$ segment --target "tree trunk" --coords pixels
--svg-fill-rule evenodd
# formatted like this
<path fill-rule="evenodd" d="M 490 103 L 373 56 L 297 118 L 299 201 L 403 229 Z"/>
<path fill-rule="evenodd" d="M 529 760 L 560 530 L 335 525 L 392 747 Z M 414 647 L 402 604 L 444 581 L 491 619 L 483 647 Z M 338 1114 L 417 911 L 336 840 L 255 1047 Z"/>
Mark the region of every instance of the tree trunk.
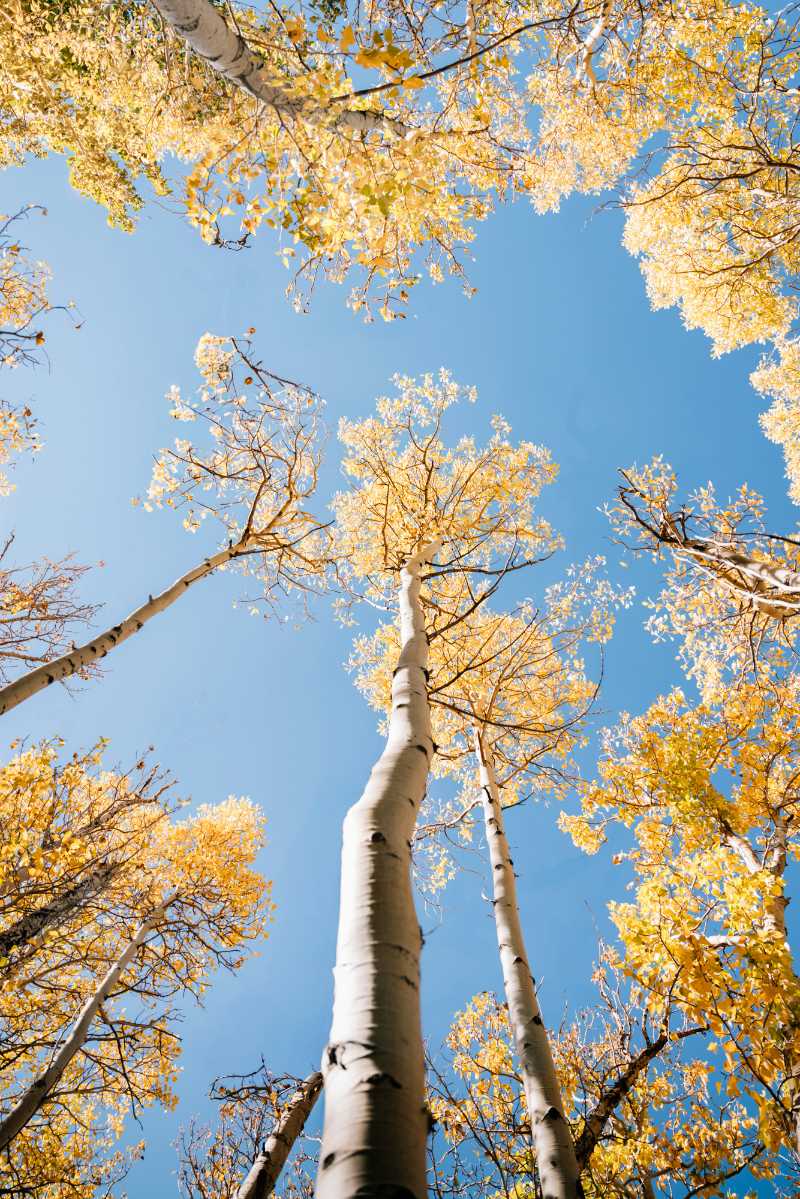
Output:
<path fill-rule="evenodd" d="M 46 904 L 23 915 L 0 933 L 0 959 L 5 958 L 14 949 L 27 944 L 46 929 L 57 927 L 81 906 L 85 901 L 104 889 L 117 869 L 116 864 L 106 863 Z"/>
<path fill-rule="evenodd" d="M 6 1148 L 10 1143 L 27 1125 L 57 1085 L 67 1067 L 86 1041 L 91 1024 L 98 1010 L 108 997 L 150 932 L 162 918 L 167 908 L 177 897 L 173 894 L 154 910 L 141 924 L 121 955 L 109 970 L 85 1005 L 44 1073 L 34 1080 L 9 1114 L 0 1123 L 0 1151 Z"/>
<path fill-rule="evenodd" d="M 400 137 L 408 131 L 400 123 L 378 113 L 339 107 L 322 107 L 307 98 L 298 97 L 279 81 L 279 77 L 270 78 L 261 59 L 252 51 L 243 37 L 227 25 L 220 11 L 207 0 L 152 0 L 153 6 L 196 54 L 206 60 L 212 68 L 235 85 L 286 117 L 302 119 L 314 125 L 349 128 L 361 132 L 375 130 L 389 131 Z"/>
<path fill-rule="evenodd" d="M 480 734 L 475 730 L 475 747 L 479 768 L 487 841 L 492 869 L 493 908 L 510 1024 L 523 1079 L 543 1199 L 575 1199 L 583 1194 L 571 1133 L 563 1112 L 563 1103 L 546 1030 L 543 1023 L 527 958 L 518 907 L 515 878 L 504 827 L 503 817 L 491 756 L 484 751 Z"/>
<path fill-rule="evenodd" d="M 73 675 L 83 668 L 99 660 L 143 628 L 148 621 L 171 606 L 193 584 L 202 579 L 243 552 L 243 547 L 240 543 L 215 554 L 182 576 L 168 588 L 139 607 L 119 624 L 105 631 L 89 642 L 29 672 L 0 690 L 0 715 L 4 714 L 56 681 L 61 681 Z"/>
<path fill-rule="evenodd" d="M 321 1073 L 315 1072 L 306 1078 L 284 1111 L 254 1162 L 246 1178 L 238 1190 L 236 1199 L 266 1199 L 272 1193 L 285 1163 L 313 1108 L 322 1089 L 323 1081 Z"/>
<path fill-rule="evenodd" d="M 421 934 L 412 896 L 410 843 L 433 755 L 427 685 L 428 644 L 420 600 L 420 569 L 438 550 L 440 542 L 423 547 L 402 570 L 399 596 L 401 648 L 392 686 L 392 704 L 387 742 L 360 800 L 348 811 L 343 828 L 340 908 L 332 1028 L 322 1065 L 325 1082 L 325 1119 L 316 1191 L 316 1199 L 391 1199 L 424 1199 L 426 1192 L 426 1140 L 428 1131 L 419 996 Z"/>

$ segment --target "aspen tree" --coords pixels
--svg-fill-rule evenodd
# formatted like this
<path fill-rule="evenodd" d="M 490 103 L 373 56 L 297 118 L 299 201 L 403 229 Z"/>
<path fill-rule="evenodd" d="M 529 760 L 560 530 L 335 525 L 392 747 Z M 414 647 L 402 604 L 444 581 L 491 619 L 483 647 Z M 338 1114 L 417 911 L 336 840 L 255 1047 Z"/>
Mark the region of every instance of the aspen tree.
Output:
<path fill-rule="evenodd" d="M 505 833 L 501 804 L 491 754 L 486 752 L 479 733 L 476 729 L 475 750 L 478 761 L 494 894 L 493 908 L 510 1021 L 524 1081 L 537 1167 L 543 1195 L 548 1199 L 568 1199 L 584 1194 L 579 1179 L 580 1168 L 565 1117 L 561 1091 L 536 994 L 534 979 L 529 965 L 519 912 L 513 866 Z"/>
<path fill-rule="evenodd" d="M 452 605 L 458 616 L 444 623 L 432 637 L 429 692 L 434 715 L 434 737 L 439 747 L 438 775 L 451 775 L 462 788 L 462 810 L 468 810 L 480 795 L 492 885 L 492 905 L 510 1020 L 528 1096 L 532 1137 L 544 1195 L 574 1196 L 580 1193 L 579 1170 L 567 1125 L 550 1046 L 537 999 L 518 906 L 514 870 L 505 833 L 503 808 L 531 794 L 560 796 L 565 790 L 572 752 L 581 735 L 583 720 L 596 690 L 586 677 L 578 653 L 582 640 L 604 641 L 610 632 L 614 607 L 628 599 L 595 574 L 600 563 L 587 563 L 563 584 L 550 587 L 542 611 L 528 601 L 513 612 L 493 612 L 487 604 L 472 611 L 466 594 Z M 360 685 L 375 707 L 386 710 L 387 664 L 392 658 L 393 630 L 384 625 L 372 639 L 360 639 L 355 657 Z M 502 797 L 496 774 L 496 762 L 502 772 Z"/>
<path fill-rule="evenodd" d="M 447 605 L 454 575 L 471 591 L 474 611 L 496 587 L 498 580 L 551 548 L 553 536 L 547 523 L 533 515 L 533 500 L 555 473 L 546 451 L 528 442 L 513 446 L 505 423 L 495 418 L 493 434 L 484 447 L 464 436 L 449 450 L 441 438 L 444 419 L 464 392 L 443 371 L 438 380 L 397 377 L 398 396 L 378 401 L 377 415 L 360 422 L 340 422 L 340 438 L 345 446 L 344 469 L 352 488 L 335 498 L 336 544 L 343 561 L 342 580 L 352 594 L 399 615 L 399 651 L 395 660 L 386 743 L 362 798 L 345 817 L 333 1023 L 324 1059 L 325 1117 L 317 1190 L 320 1196 L 358 1193 L 359 1188 L 391 1187 L 420 1197 L 426 1193 L 424 1074 L 419 1007 L 420 933 L 411 893 L 410 842 L 436 748 L 431 733 L 428 693 L 428 644 L 437 627 L 453 622 Z"/>
<path fill-rule="evenodd" d="M 91 668 L 182 597 L 195 583 L 229 566 L 255 583 L 259 593 L 250 602 L 254 611 L 260 603 L 269 612 L 283 600 L 299 597 L 320 584 L 328 562 L 325 528 L 304 508 L 315 489 L 319 464 L 317 400 L 310 392 L 272 376 L 251 356 L 250 344 L 206 334 L 199 342 L 195 358 L 204 382 L 197 399 L 184 400 L 176 387 L 168 393 L 172 417 L 181 422 L 197 422 L 210 436 L 209 450 L 182 437 L 158 455 L 144 507 L 166 507 L 184 511 L 183 527 L 194 534 L 209 517 L 221 527 L 225 544 L 118 623 L 84 643 L 56 656 L 48 654 L 43 664 L 0 688 L 0 714 L 8 711 L 50 685 Z M 255 385 L 255 395 L 249 397 L 247 390 Z"/>
<path fill-rule="evenodd" d="M 116 990 L 125 971 L 133 962 L 139 950 L 143 948 L 151 932 L 155 932 L 166 915 L 170 904 L 177 898 L 177 892 L 167 897 L 146 916 L 119 956 L 96 986 L 81 1010 L 75 1022 L 65 1035 L 46 1068 L 19 1097 L 11 1111 L 0 1122 L 0 1151 L 4 1150 L 29 1123 L 59 1084 L 65 1071 L 86 1042 L 90 1028 L 101 1007 Z"/>
<path fill-rule="evenodd" d="M 624 246 L 639 259 L 653 308 L 678 307 L 686 327 L 705 331 L 717 356 L 742 346 L 765 343 L 773 346 L 752 378 L 757 389 L 776 398 L 776 406 L 763 418 L 766 433 L 792 453 L 790 429 L 800 395 L 797 384 L 798 164 L 796 73 L 800 59 L 800 20 L 796 3 L 771 12 L 757 5 L 683 5 L 679 13 L 652 5 L 640 19 L 616 1 L 604 4 L 588 59 L 557 50 L 530 77 L 531 98 L 542 107 L 536 143 L 533 200 L 540 210 L 555 210 L 567 194 L 613 189 L 625 210 Z"/>
<path fill-rule="evenodd" d="M 554 1056 L 564 1089 L 586 1195 L 619 1197 L 689 1194 L 695 1188 L 711 1190 L 749 1170 L 762 1177 L 772 1177 L 780 1167 L 757 1139 L 756 1121 L 739 1100 L 724 1098 L 715 1103 L 706 1062 L 695 1054 L 708 1029 L 683 1024 L 674 1012 L 664 1025 L 647 1013 L 636 990 L 625 984 L 612 951 L 605 950 L 596 974 L 598 1001 L 557 1030 L 553 1038 Z M 434 1143 L 433 1162 L 439 1195 L 527 1193 L 536 1168 L 531 1153 L 524 1081 L 518 1068 L 507 1006 L 485 991 L 455 1016 L 442 1051 L 430 1065 L 431 1105 L 440 1130 Z"/>
<path fill-rule="evenodd" d="M 0 162 L 20 162 L 27 152 L 69 154 L 72 186 L 107 207 L 112 224 L 131 230 L 148 183 L 162 196 L 172 188 L 162 163 L 168 153 L 188 165 L 178 183 L 180 203 L 205 239 L 220 244 L 244 244 L 262 225 L 287 231 L 291 239 L 279 253 L 288 266 L 300 255 L 292 288 L 300 303 L 320 271 L 337 281 L 354 276 L 350 304 L 359 309 L 370 303 L 388 319 L 401 313 L 422 272 L 463 274 L 463 254 L 474 236 L 473 225 L 489 214 L 498 195 L 524 187 L 521 165 L 530 136 L 524 124 L 520 77 L 513 81 L 517 42 L 525 30 L 547 25 L 552 18 L 521 22 L 514 10 L 483 19 L 477 69 L 462 64 L 469 40 L 462 33 L 464 17 L 456 8 L 446 26 L 423 10 L 412 13 L 412 25 L 389 4 L 366 14 L 355 6 L 326 14 L 317 6 L 257 10 L 238 5 L 227 27 L 236 45 L 232 66 L 258 60 L 233 82 L 207 64 L 161 16 L 161 11 L 185 30 L 188 4 L 140 5 L 126 11 L 91 0 L 57 6 L 15 0 L 0 33 L 5 70 L 0 99 L 6 114 Z M 203 25 L 193 21 L 193 37 L 224 18 L 212 5 L 192 6 L 204 14 Z M 569 29 L 587 29 L 593 17 L 581 9 L 572 12 Z M 375 84 L 359 97 L 353 77 L 367 70 Z M 241 88 L 258 76 L 268 104 Z M 398 131 L 420 129 L 423 135 L 398 138 Z M 216 57 L 217 49 L 200 40 L 198 48 Z"/>
<path fill-rule="evenodd" d="M 303 1079 L 292 1076 L 275 1076 L 263 1065 L 248 1075 L 219 1078 L 211 1085 L 210 1096 L 219 1103 L 219 1119 L 214 1129 L 193 1122 L 177 1141 L 179 1161 L 178 1180 L 182 1199 L 266 1199 L 281 1178 L 285 1194 L 311 1197 L 314 1182 L 305 1170 L 316 1159 L 316 1144 L 303 1136 L 303 1130 L 322 1090 L 322 1075 L 315 1071 Z M 285 1174 L 284 1168 L 291 1157 L 291 1165 Z"/>
<path fill-rule="evenodd" d="M 171 1107 L 180 1041 L 174 1025 L 176 997 L 202 996 L 214 967 L 238 968 L 270 915 L 269 886 L 251 867 L 263 840 L 261 817 L 251 803 L 233 798 L 175 821 L 157 772 L 141 769 L 125 777 L 101 770 L 97 752 L 58 765 L 53 746 L 22 750 L 0 773 L 1 800 L 12 818 L 3 822 L 3 928 L 6 934 L 28 918 L 28 936 L 10 944 L 2 968 L 0 1075 L 0 1126 L 6 1147 L 0 1159 L 0 1185 L 25 1192 L 31 1187 L 74 1187 L 74 1194 L 92 1196 L 101 1179 L 124 1170 L 124 1158 L 114 1151 L 126 1111 L 157 1103 Z M 12 806 L 21 789 L 30 805 L 28 818 Z M 95 884 L 82 894 L 75 891 L 90 880 Z M 49 919 L 40 919 L 51 895 Z"/>

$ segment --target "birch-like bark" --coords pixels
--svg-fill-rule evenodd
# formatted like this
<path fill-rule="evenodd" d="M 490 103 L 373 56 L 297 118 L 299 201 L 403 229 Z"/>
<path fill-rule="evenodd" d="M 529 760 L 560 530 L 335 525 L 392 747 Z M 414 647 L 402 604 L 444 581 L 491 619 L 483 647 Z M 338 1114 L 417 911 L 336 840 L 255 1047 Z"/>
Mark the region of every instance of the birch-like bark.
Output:
<path fill-rule="evenodd" d="M 228 26 L 220 11 L 207 0 L 151 0 L 155 8 L 195 53 L 207 61 L 212 68 L 235 85 L 284 116 L 303 119 L 311 124 L 352 129 L 357 131 L 388 130 L 399 137 L 409 132 L 402 124 L 378 113 L 342 108 L 325 108 L 297 96 L 268 76 L 262 62 L 239 33 Z"/>
<path fill-rule="evenodd" d="M 713 542 L 688 538 L 679 543 L 675 553 L 692 559 L 707 572 L 714 575 L 741 600 L 758 611 L 779 620 L 796 615 L 800 610 L 800 573 L 753 558 L 732 547 L 715 545 Z"/>
<path fill-rule="evenodd" d="M 159 923 L 168 907 L 176 899 L 176 893 L 166 899 L 143 921 L 121 955 L 111 967 L 83 1008 L 45 1071 L 32 1082 L 11 1111 L 0 1123 L 0 1151 L 6 1148 L 10 1143 L 28 1124 L 56 1086 L 70 1063 L 85 1043 L 92 1022 L 100 1007 L 106 1000 L 152 929 Z"/>
<path fill-rule="evenodd" d="M 115 864 L 106 863 L 46 904 L 23 915 L 0 933 L 0 958 L 7 958 L 12 950 L 26 945 L 44 931 L 57 927 L 74 913 L 88 900 L 105 888 L 117 868 Z"/>
<path fill-rule="evenodd" d="M 480 734 L 475 730 L 475 750 L 478 763 L 487 841 L 492 869 L 493 909 L 510 1023 L 523 1081 L 530 1119 L 532 1139 L 543 1199 L 577 1199 L 583 1194 L 572 1136 L 564 1115 L 563 1104 L 547 1033 L 543 1022 L 527 957 L 519 913 L 514 872 L 504 828 L 503 816 L 491 756 L 484 749 Z"/>
<path fill-rule="evenodd" d="M 108 629 L 85 644 L 29 672 L 20 678 L 0 689 L 0 715 L 4 714 L 55 682 L 71 677 L 83 668 L 99 660 L 143 628 L 148 621 L 168 608 L 194 584 L 243 552 L 241 542 L 220 551 L 183 575 L 164 591 L 148 600 L 120 623 Z"/>
<path fill-rule="evenodd" d="M 254 1162 L 244 1181 L 238 1189 L 236 1199 L 266 1199 L 273 1191 L 287 1158 L 311 1113 L 323 1086 L 322 1073 L 314 1072 L 305 1079 L 283 1113 Z"/>
<path fill-rule="evenodd" d="M 399 595 L 401 648 L 392 686 L 392 707 L 386 744 L 360 800 L 350 810 L 344 820 L 340 904 L 332 1028 L 322 1063 L 325 1082 L 325 1118 L 316 1191 L 316 1199 L 377 1199 L 424 1199 L 426 1192 L 426 1143 L 429 1121 L 425 1100 L 424 1065 L 419 996 L 421 936 L 412 894 L 410 841 L 424 793 L 433 752 L 427 684 L 428 643 L 419 596 L 421 567 L 439 551 L 439 541 L 422 548 L 402 570 Z"/>

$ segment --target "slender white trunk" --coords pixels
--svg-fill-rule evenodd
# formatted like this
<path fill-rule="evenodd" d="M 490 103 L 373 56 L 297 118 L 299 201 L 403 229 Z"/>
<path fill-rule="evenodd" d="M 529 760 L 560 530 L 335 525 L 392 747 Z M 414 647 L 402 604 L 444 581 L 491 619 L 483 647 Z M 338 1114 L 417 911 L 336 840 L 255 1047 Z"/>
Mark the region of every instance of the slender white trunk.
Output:
<path fill-rule="evenodd" d="M 143 628 L 148 621 L 171 606 L 191 585 L 204 578 L 242 552 L 243 548 L 240 543 L 212 556 L 183 575 L 168 588 L 139 607 L 120 623 L 108 629 L 87 643 L 29 672 L 20 678 L 0 689 L 0 715 L 4 714 L 53 683 L 68 678 L 90 664 L 99 660 Z"/>
<path fill-rule="evenodd" d="M 141 924 L 121 955 L 107 973 L 83 1008 L 46 1070 L 34 1080 L 10 1112 L 0 1123 L 0 1150 L 4 1149 L 27 1125 L 57 1085 L 67 1067 L 86 1041 L 92 1021 L 149 934 L 162 918 L 167 908 L 177 897 L 173 894 L 154 910 Z"/>
<path fill-rule="evenodd" d="M 419 596 L 421 567 L 438 552 L 439 542 L 423 547 L 402 570 L 399 596 L 401 648 L 392 686 L 392 704 L 387 742 L 360 800 L 351 808 L 344 820 L 340 904 L 332 1028 L 322 1064 L 325 1081 L 325 1119 L 316 1191 L 316 1199 L 350 1199 L 383 1196 L 399 1199 L 423 1199 L 426 1194 L 426 1141 L 428 1131 L 419 997 L 421 936 L 412 894 L 410 843 L 434 751 L 427 688 L 428 643 Z"/>
<path fill-rule="evenodd" d="M 309 100 L 295 95 L 276 78 L 268 76 L 262 62 L 239 33 L 228 26 L 221 12 L 207 0 L 152 0 L 153 5 L 195 53 L 206 60 L 213 69 L 237 86 L 283 115 L 292 118 L 299 117 L 311 124 L 332 127 L 339 126 L 362 132 L 379 129 L 401 136 L 408 132 L 401 124 L 378 113 L 348 109 L 340 106 L 323 108 Z"/>
<path fill-rule="evenodd" d="M 265 1142 L 237 1193 L 236 1199 L 266 1199 L 273 1191 L 287 1158 L 304 1127 L 322 1089 L 323 1081 L 321 1073 L 315 1072 L 305 1079 L 284 1111 L 272 1132 Z"/>
<path fill-rule="evenodd" d="M 572 1137 L 564 1115 L 562 1100 L 547 1033 L 543 1022 L 527 957 L 519 914 L 513 865 L 510 855 L 491 755 L 485 751 L 479 733 L 475 730 L 475 749 L 478 762 L 487 841 L 492 869 L 493 909 L 510 1023 L 524 1085 L 543 1199 L 575 1199 L 583 1194 Z"/>

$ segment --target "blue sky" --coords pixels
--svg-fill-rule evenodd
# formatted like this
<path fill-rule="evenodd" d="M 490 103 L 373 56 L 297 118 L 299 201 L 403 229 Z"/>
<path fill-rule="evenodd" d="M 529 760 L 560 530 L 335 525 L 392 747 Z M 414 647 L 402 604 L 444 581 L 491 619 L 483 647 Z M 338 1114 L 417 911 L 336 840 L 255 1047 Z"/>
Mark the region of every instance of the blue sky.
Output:
<path fill-rule="evenodd" d="M 621 215 L 572 200 L 556 215 L 538 217 L 523 203 L 501 210 L 477 232 L 471 278 L 479 293 L 467 302 L 456 283 L 419 287 L 408 321 L 366 325 L 344 307 L 346 288 L 321 285 L 308 316 L 295 315 L 282 295 L 288 279 L 265 230 L 248 253 L 230 254 L 208 247 L 172 213 L 150 206 L 133 237 L 108 229 L 101 211 L 69 190 L 63 162 L 53 160 L 3 174 L 0 208 L 6 212 L 32 200 L 48 206 L 49 216 L 29 223 L 24 240 L 54 268 L 53 298 L 78 302 L 82 328 L 55 313 L 47 329 L 51 368 L 5 376 L 5 396 L 30 400 L 42 422 L 45 450 L 16 473 L 17 491 L 2 507 L 20 560 L 74 551 L 80 562 L 105 563 L 86 579 L 85 594 L 103 603 L 110 624 L 199 559 L 210 544 L 187 535 L 171 513 L 146 514 L 129 501 L 147 486 L 153 452 L 174 435 L 163 397 L 171 383 L 194 389 L 193 347 L 202 332 L 237 333 L 255 324 L 257 352 L 270 369 L 316 388 L 327 400 L 329 422 L 367 413 L 395 371 L 414 374 L 447 366 L 459 381 L 479 387 L 479 404 L 469 417 L 483 431 L 495 410 L 509 418 L 517 435 L 548 445 L 562 472 L 541 507 L 567 539 L 563 563 L 606 552 L 613 577 L 648 588 L 652 577 L 622 569 L 599 506 L 612 494 L 617 468 L 660 452 L 677 468 L 686 490 L 711 478 L 724 494 L 746 481 L 767 495 L 772 527 L 789 532 L 796 518 L 785 496 L 781 456 L 757 429 L 758 401 L 746 379 L 757 355 L 742 353 L 714 362 L 704 337 L 684 331 L 676 312 L 650 313 L 637 265 L 619 246 Z M 1 742 L 60 734 L 71 749 L 110 737 L 109 761 L 129 762 L 148 745 L 179 780 L 179 792 L 203 803 L 242 793 L 264 806 L 270 837 L 262 868 L 274 880 L 277 920 L 262 953 L 233 978 L 219 977 L 203 1009 L 188 1009 L 182 1028 L 185 1047 L 178 1113 L 146 1115 L 147 1155 L 126 1183 L 131 1197 L 170 1192 L 177 1127 L 205 1107 L 206 1088 L 214 1075 L 254 1068 L 262 1054 L 273 1069 L 303 1074 L 318 1063 L 329 1027 L 341 819 L 360 793 L 380 747 L 373 718 L 342 668 L 350 638 L 320 606 L 316 620 L 297 633 L 233 610 L 236 579 L 222 576 L 205 582 L 110 659 L 107 676 L 71 697 L 54 687 L 6 717 Z M 621 897 L 624 878 L 604 854 L 586 859 L 556 827 L 554 810 L 529 806 L 509 819 L 529 948 L 547 1021 L 591 999 L 589 977 L 608 899 Z M 425 1032 L 434 1045 L 474 992 L 502 987 L 479 862 L 446 892 L 444 918 L 422 916 L 428 936 L 423 965 Z M 608 723 L 620 709 L 636 712 L 679 678 L 671 648 L 649 644 L 639 602 L 623 616 L 608 654 L 601 708 Z M 337 444 L 331 437 L 324 483 L 329 492 L 337 483 Z"/>

